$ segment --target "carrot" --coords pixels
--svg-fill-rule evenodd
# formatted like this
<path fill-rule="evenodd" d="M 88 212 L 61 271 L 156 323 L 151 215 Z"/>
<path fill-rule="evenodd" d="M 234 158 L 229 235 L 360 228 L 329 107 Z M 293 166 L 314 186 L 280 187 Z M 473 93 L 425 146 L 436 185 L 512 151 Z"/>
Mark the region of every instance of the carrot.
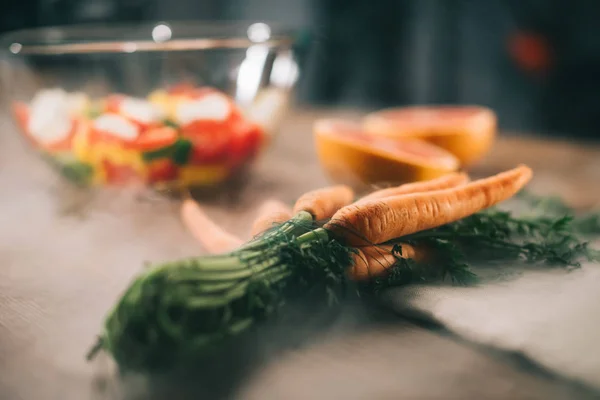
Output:
<path fill-rule="evenodd" d="M 272 199 L 264 202 L 260 208 L 257 217 L 253 223 L 251 231 L 251 236 L 255 236 L 273 227 L 274 225 L 282 223 L 292 218 L 292 210 L 285 204 L 277 200 Z"/>
<path fill-rule="evenodd" d="M 360 203 L 376 199 L 398 195 L 432 191 L 437 190 L 457 187 L 465 184 L 469 182 L 469 176 L 465 173 L 449 173 L 438 178 L 426 181 L 409 183 L 398 186 L 375 191 L 363 197 L 355 203 Z"/>
<path fill-rule="evenodd" d="M 242 244 L 242 240 L 235 236 L 225 231 L 211 220 L 205 213 L 197 202 L 189 198 L 183 201 L 180 213 L 182 221 L 191 234 L 196 238 L 207 251 L 212 254 L 228 252 L 237 248 Z"/>
<path fill-rule="evenodd" d="M 354 193 L 352 189 L 345 185 L 337 185 L 307 192 L 298 199 L 293 209 L 293 213 L 296 214 L 301 211 L 305 211 L 311 214 L 315 220 L 323 220 L 328 219 L 341 208 L 352 203 L 354 199 Z"/>
<path fill-rule="evenodd" d="M 393 266 L 397 259 L 397 255 L 393 254 L 393 245 L 375 245 L 371 246 L 356 248 L 356 252 L 353 256 L 353 265 L 349 268 L 348 273 L 350 278 L 356 281 L 366 280 L 375 277 L 383 276 L 388 269 Z M 401 257 L 406 259 L 410 258 L 418 262 L 425 261 L 426 255 L 423 250 L 408 244 L 401 244 L 402 252 Z"/>
<path fill-rule="evenodd" d="M 350 245 L 378 244 L 420 231 L 434 228 L 464 218 L 507 199 L 517 193 L 531 178 L 532 172 L 529 167 L 522 165 L 516 168 L 485 179 L 478 180 L 461 187 L 428 192 L 395 196 L 367 201 L 361 204 L 350 205 L 339 210 L 324 227 Z"/>

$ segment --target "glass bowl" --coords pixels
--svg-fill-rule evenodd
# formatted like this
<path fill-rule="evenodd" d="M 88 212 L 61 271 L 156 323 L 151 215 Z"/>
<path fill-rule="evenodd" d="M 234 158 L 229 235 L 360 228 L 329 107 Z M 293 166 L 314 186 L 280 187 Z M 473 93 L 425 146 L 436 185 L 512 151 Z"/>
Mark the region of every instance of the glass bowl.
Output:
<path fill-rule="evenodd" d="M 299 71 L 294 51 L 294 33 L 263 22 L 216 23 L 196 21 L 119 26 L 78 26 L 46 28 L 13 32 L 0 36 L 2 89 L 9 101 L 11 112 L 22 136 L 66 177 L 80 185 L 124 185 L 141 182 L 154 187 L 203 187 L 222 183 L 242 171 L 246 171 L 271 141 L 287 108 Z"/>

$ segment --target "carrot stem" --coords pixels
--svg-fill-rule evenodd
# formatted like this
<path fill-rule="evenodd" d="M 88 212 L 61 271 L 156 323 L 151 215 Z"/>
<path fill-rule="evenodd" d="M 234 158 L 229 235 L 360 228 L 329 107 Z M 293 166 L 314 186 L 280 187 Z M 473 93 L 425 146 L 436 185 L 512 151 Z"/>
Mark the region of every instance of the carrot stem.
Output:
<path fill-rule="evenodd" d="M 320 240 L 325 241 L 329 240 L 329 234 L 325 229 L 321 228 L 316 229 L 311 231 L 303 234 L 296 239 L 296 243 L 299 245 L 302 245 L 306 243 Z"/>
<path fill-rule="evenodd" d="M 294 217 L 280 225 L 268 230 L 246 244 L 239 247 L 239 250 L 256 250 L 264 248 L 270 244 L 270 242 L 280 237 L 292 237 L 299 236 L 314 229 L 314 221 L 312 215 L 305 211 L 299 211 Z"/>

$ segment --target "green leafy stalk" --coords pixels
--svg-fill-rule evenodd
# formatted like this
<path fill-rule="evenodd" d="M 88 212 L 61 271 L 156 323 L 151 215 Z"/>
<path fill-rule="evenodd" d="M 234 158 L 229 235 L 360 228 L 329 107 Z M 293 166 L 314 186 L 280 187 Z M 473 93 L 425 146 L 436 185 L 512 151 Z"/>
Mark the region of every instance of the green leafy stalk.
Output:
<path fill-rule="evenodd" d="M 344 267 L 350 264 L 350 249 L 329 240 L 326 230 L 316 229 L 298 237 L 289 235 L 284 231 L 269 234 L 269 245 L 259 250 L 253 249 L 239 250 L 229 254 L 196 258 L 157 266 L 136 279 L 107 318 L 100 343 L 94 350 L 104 349 L 111 353 L 117 362 L 124 368 L 148 370 L 168 367 L 183 360 L 196 358 L 222 340 L 243 332 L 274 314 L 289 301 L 299 297 L 320 283 L 323 298 L 335 302 L 345 284 Z"/>
<path fill-rule="evenodd" d="M 397 261 L 387 276 L 376 278 L 364 285 L 363 289 L 376 293 L 387 288 L 418 282 L 449 279 L 455 284 L 466 285 L 476 283 L 479 279 L 472 269 L 474 263 L 487 263 L 508 262 L 520 260 L 530 263 L 542 263 L 551 267 L 578 268 L 582 260 L 599 261 L 600 253 L 588 246 L 588 242 L 581 238 L 581 232 L 576 219 L 570 215 L 558 216 L 543 214 L 536 216 L 515 217 L 510 212 L 494 209 L 490 209 L 441 227 L 416 233 L 393 241 L 399 243 L 407 243 L 426 249 L 431 256 L 428 262 L 418 265 L 412 260 L 407 260 L 400 257 L 401 246 L 396 247 Z"/>
<path fill-rule="evenodd" d="M 554 196 L 538 196 L 526 191 L 522 191 L 517 195 L 532 211 L 532 215 L 534 219 L 552 219 L 561 216 L 570 216 L 573 218 L 572 227 L 574 233 L 584 236 L 591 236 L 600 235 L 600 211 L 593 211 L 579 215 L 558 197 Z"/>
<path fill-rule="evenodd" d="M 239 250 L 260 250 L 278 243 L 282 237 L 287 238 L 295 237 L 307 233 L 315 228 L 315 223 L 310 213 L 302 211 L 288 221 L 273 227 L 247 243 L 241 246 Z"/>

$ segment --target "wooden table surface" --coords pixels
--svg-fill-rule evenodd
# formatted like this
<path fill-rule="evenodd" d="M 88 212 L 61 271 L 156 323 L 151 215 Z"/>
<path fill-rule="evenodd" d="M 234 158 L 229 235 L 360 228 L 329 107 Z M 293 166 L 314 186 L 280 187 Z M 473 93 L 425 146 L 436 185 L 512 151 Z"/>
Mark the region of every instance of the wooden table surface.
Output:
<path fill-rule="evenodd" d="M 540 370 L 520 358 L 479 347 L 455 337 L 440 329 L 426 328 L 387 313 L 376 312 L 351 304 L 324 334 L 315 335 L 301 346 L 274 346 L 274 342 L 282 341 L 287 334 L 267 335 L 262 339 L 261 349 L 267 349 L 250 367 L 237 375 L 213 365 L 208 368 L 213 393 L 203 398 L 284 399 L 549 399 L 597 398 L 597 394 Z M 42 298 L 23 277 L 36 274 L 33 266 L 20 263 L 18 272 L 6 266 L 14 262 L 24 262 L 14 250 L 0 245 L 0 399 L 84 399 L 101 395 L 93 374 L 86 371 L 87 367 L 69 347 L 85 348 L 112 298 L 127 282 L 121 270 L 123 266 L 111 266 L 112 272 L 97 273 L 89 266 L 92 277 L 85 277 L 86 269 L 77 273 L 78 282 L 58 288 L 45 286 Z M 282 132 L 242 189 L 206 199 L 210 213 L 232 232 L 244 235 L 257 205 L 270 196 L 290 202 L 305 191 L 327 184 L 313 153 L 311 123 L 315 118 L 325 115 L 356 116 L 354 112 L 299 111 L 289 117 Z M 475 175 L 486 175 L 523 163 L 529 164 L 536 173 L 530 188 L 538 193 L 557 194 L 578 207 L 591 207 L 600 201 L 600 148 L 500 134 L 497 144 L 487 159 L 471 172 Z M 146 237 L 155 254 L 161 248 L 190 249 L 194 246 L 176 220 L 176 203 L 161 208 L 161 217 L 156 217 L 156 210 L 143 205 L 127 207 L 134 235 Z M 102 203 L 102 194 L 91 195 L 64 189 L 55 195 L 65 204 L 75 204 L 85 213 L 88 208 Z M 0 170 L 21 159 L 16 146 L 8 135 L 0 136 Z M 157 385 L 138 398 L 197 398 L 172 387 Z M 34 306 L 53 317 L 39 322 L 11 314 L 25 312 L 15 301 L 27 301 L 27 311 Z M 50 282 L 72 278 L 54 262 Z M 6 178 L 0 182 L 7 196 L 19 193 Z M 165 231 L 159 236 L 147 232 L 158 224 Z M 237 364 L 237 356 L 229 355 L 226 361 L 232 365 Z M 47 339 L 51 334 L 63 336 L 61 341 Z M 6 218 L 10 210 L 0 209 Z M 104 391 L 103 398 L 115 398 Z M 32 350 L 25 342 L 37 346 Z M 123 281 L 108 281 L 117 277 Z M 61 308 L 69 304 L 68 311 Z"/>

